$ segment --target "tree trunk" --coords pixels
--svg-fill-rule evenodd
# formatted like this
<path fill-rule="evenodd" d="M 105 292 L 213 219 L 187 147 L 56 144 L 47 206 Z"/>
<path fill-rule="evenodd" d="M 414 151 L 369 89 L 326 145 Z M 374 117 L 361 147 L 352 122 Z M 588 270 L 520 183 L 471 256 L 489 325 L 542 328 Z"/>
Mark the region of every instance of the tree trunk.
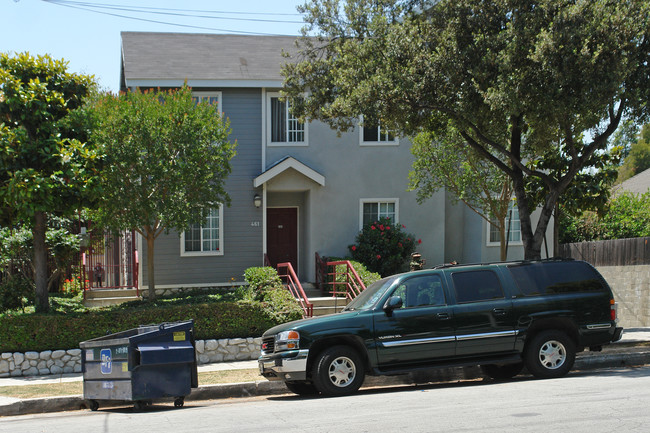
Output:
<path fill-rule="evenodd" d="M 45 313 L 49 311 L 48 279 L 47 272 L 47 252 L 46 243 L 47 215 L 43 212 L 35 212 L 34 219 L 34 223 L 32 231 L 33 236 L 34 266 L 35 271 L 34 275 L 35 283 L 36 305 L 36 312 L 41 313 Z"/>
<path fill-rule="evenodd" d="M 148 299 L 152 301 L 156 299 L 155 285 L 154 262 L 154 250 L 155 236 L 152 231 L 147 230 L 146 234 L 147 246 L 147 268 L 148 290 Z"/>
<path fill-rule="evenodd" d="M 502 261 L 506 261 L 507 259 L 507 246 L 509 233 L 507 233 L 503 224 L 501 224 L 499 228 L 500 236 L 500 260 Z"/>

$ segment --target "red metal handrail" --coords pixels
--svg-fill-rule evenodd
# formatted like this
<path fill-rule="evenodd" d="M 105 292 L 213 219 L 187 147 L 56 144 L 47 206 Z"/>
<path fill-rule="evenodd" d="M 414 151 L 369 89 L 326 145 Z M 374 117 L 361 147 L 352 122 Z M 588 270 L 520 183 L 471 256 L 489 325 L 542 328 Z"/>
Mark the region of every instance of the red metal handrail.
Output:
<path fill-rule="evenodd" d="M 340 261 L 327 262 L 327 266 L 333 266 L 333 272 L 329 272 L 327 275 L 333 278 L 328 282 L 334 288 L 329 292 L 335 297 L 338 295 L 344 295 L 347 299 L 352 300 L 362 292 L 366 287 L 351 263 L 348 260 Z M 340 265 L 346 265 L 345 272 L 338 272 L 336 267 Z M 337 281 L 338 275 L 345 275 L 345 281 Z M 338 290 L 338 286 L 345 285 L 344 290 Z"/>
<path fill-rule="evenodd" d="M 297 300 L 303 310 L 303 317 L 313 317 L 313 304 L 308 299 L 290 262 L 280 263 L 277 266 L 278 275 L 282 278 L 286 278 L 285 283 L 286 287 Z M 285 274 L 281 274 L 281 270 L 285 270 Z"/>

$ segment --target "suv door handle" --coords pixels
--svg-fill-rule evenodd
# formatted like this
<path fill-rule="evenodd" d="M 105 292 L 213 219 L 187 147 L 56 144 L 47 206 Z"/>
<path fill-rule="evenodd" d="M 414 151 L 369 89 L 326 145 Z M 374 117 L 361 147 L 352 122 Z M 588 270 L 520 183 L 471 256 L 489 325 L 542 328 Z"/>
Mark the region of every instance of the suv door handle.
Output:
<path fill-rule="evenodd" d="M 504 309 L 499 308 L 495 308 L 494 310 L 493 308 L 493 314 L 496 316 L 505 316 L 506 314 L 506 310 Z"/>
<path fill-rule="evenodd" d="M 437 315 L 436 315 L 439 320 L 446 320 L 450 319 L 450 317 L 448 313 L 437 313 Z"/>

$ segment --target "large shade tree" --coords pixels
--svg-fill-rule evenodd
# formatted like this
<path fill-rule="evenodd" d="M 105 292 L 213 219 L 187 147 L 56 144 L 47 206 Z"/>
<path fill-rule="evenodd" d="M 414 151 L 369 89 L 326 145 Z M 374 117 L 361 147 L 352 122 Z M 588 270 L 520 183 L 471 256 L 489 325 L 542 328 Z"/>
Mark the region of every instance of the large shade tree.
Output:
<path fill-rule="evenodd" d="M 71 216 L 79 209 L 92 203 L 98 196 L 100 184 L 98 174 L 102 159 L 102 150 L 88 141 L 87 118 L 79 108 L 94 85 L 92 77 L 68 72 L 66 62 L 54 59 L 47 55 L 34 57 L 26 53 L 12 55 L 1 53 L 0 58 L 0 209 L 3 225 L 10 227 L 23 223 L 32 229 L 33 237 L 33 261 L 37 312 L 49 311 L 47 250 L 46 243 L 48 214 L 66 215 Z"/>
<path fill-rule="evenodd" d="M 205 222 L 210 211 L 224 203 L 229 204 L 229 197 L 225 189 L 225 181 L 231 170 L 230 161 L 235 154 L 235 145 L 227 140 L 230 133 L 228 122 L 222 118 L 218 107 L 206 101 L 199 103 L 192 97 L 191 89 L 185 86 L 180 89 L 167 91 L 136 91 L 100 97 L 92 109 L 97 123 L 92 138 L 105 147 L 107 161 L 103 176 L 103 199 L 95 220 L 103 226 L 117 230 L 134 229 L 145 239 L 147 246 L 147 273 L 149 299 L 155 299 L 154 247 L 156 238 L 162 233 L 173 229 L 182 233 L 192 224 Z"/>
<path fill-rule="evenodd" d="M 320 119 L 343 131 L 356 125 L 360 116 L 411 137 L 426 131 L 457 131 L 463 139 L 459 146 L 468 147 L 511 179 L 519 212 L 526 259 L 539 258 L 546 230 L 558 199 L 591 162 L 595 152 L 604 150 L 623 117 L 640 120 L 648 115 L 650 87 L 650 2 L 632 0 L 429 0 L 310 0 L 303 8 L 306 24 L 297 54 L 284 68 L 286 94 L 293 100 L 294 111 L 304 119 Z M 566 168 L 551 173 L 534 166 L 534 160 L 551 151 L 561 162 L 554 166 Z M 541 202 L 531 197 L 525 186 L 538 179 L 544 190 Z M 540 211 L 536 226 L 532 224 L 531 213 L 539 205 Z"/>

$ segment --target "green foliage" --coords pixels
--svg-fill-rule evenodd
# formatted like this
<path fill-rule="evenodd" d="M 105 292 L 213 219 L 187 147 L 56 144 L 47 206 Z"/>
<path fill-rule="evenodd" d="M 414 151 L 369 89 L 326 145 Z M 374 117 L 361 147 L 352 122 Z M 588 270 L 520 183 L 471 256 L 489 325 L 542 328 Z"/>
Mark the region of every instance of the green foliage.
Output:
<path fill-rule="evenodd" d="M 271 267 L 253 267 L 247 269 L 244 274 L 245 281 L 247 282 L 248 288 L 244 294 L 244 299 L 253 302 L 259 302 L 265 313 L 280 323 L 301 319 L 303 313 L 298 303 L 291 293 L 283 286 L 282 282 L 275 269 Z"/>
<path fill-rule="evenodd" d="M 294 113 L 304 120 L 319 119 L 342 131 L 356 126 L 360 114 L 371 123 L 379 119 L 386 128 L 406 137 L 441 130 L 446 137 L 457 133 L 480 157 L 511 178 L 517 201 L 526 258 L 539 258 L 546 229 L 559 198 L 587 165 L 595 153 L 606 149 L 608 141 L 624 117 L 643 121 L 650 113 L 650 96 L 647 31 L 650 26 L 650 2 L 616 0 L 531 2 L 520 0 L 509 2 L 487 2 L 480 0 L 441 0 L 433 3 L 414 0 L 309 0 L 302 8 L 306 23 L 295 57 L 284 66 L 285 94 L 292 100 Z M 529 178 L 536 178 L 547 187 L 536 227 L 532 224 L 529 208 L 538 205 L 525 188 Z M 538 157 L 552 151 L 565 169 L 550 173 L 532 166 Z"/>
<path fill-rule="evenodd" d="M 479 154 L 466 144 L 458 132 L 451 128 L 447 130 L 420 133 L 413 140 L 411 151 L 415 158 L 413 169 L 409 174 L 410 184 L 409 189 L 417 191 L 417 199 L 420 204 L 443 187 L 451 193 L 455 202 L 461 201 L 486 221 L 496 226 L 502 234 L 501 239 L 501 259 L 506 260 L 505 235 L 508 211 L 513 192 L 511 179 L 503 172 L 483 158 Z"/>
<path fill-rule="evenodd" d="M 15 310 L 19 309 L 24 312 L 26 306 L 34 304 L 34 286 L 33 282 L 25 278 L 21 275 L 4 275 L 0 284 L 0 313 L 10 310 Z"/>
<path fill-rule="evenodd" d="M 34 234 L 33 248 L 34 253 L 36 301 L 39 311 L 45 311 L 49 308 L 45 235 L 47 229 L 45 212 L 68 215 L 84 206 L 92 205 L 101 193 L 98 172 L 102 164 L 103 150 L 87 139 L 88 118 L 80 108 L 94 84 L 92 77 L 69 73 L 66 62 L 46 56 L 33 57 L 27 53 L 16 54 L 15 58 L 0 52 L 0 218 L 3 225 L 8 226 L 24 223 L 30 226 Z"/>
<path fill-rule="evenodd" d="M 71 221 L 63 218 L 51 217 L 46 234 L 46 243 L 49 267 L 48 290 L 55 291 L 60 288 L 61 277 L 74 263 L 75 258 L 80 249 L 80 242 L 79 235 L 70 233 Z M 34 280 L 33 249 L 33 234 L 31 230 L 23 225 L 12 229 L 4 228 L 0 229 L 0 272 L 4 275 L 17 274 L 29 280 Z"/>
<path fill-rule="evenodd" d="M 587 212 L 575 217 L 567 216 L 561 222 L 561 243 L 567 243 L 599 240 L 620 239 L 650 236 L 650 192 L 643 194 L 634 194 L 626 192 L 615 197 L 610 201 L 607 212 L 600 216 L 594 212 Z"/>
<path fill-rule="evenodd" d="M 382 278 L 380 274 L 376 272 L 372 272 L 367 269 L 367 267 L 360 262 L 354 260 L 350 260 L 350 263 L 355 270 L 366 287 Z M 337 265 L 336 274 L 336 280 L 339 282 L 346 282 L 346 277 L 344 274 L 346 267 L 345 265 Z M 332 259 L 330 260 L 337 261 Z"/>
<path fill-rule="evenodd" d="M 213 302 L 214 303 L 175 305 L 147 308 L 138 307 L 96 310 L 79 313 L 56 314 L 6 315 L 0 317 L 0 332 L 3 337 L 0 341 L 0 352 L 17 352 L 78 348 L 80 342 L 105 335 L 130 329 L 143 325 L 194 319 L 195 323 L 195 339 L 212 339 L 242 337 L 258 337 L 267 329 L 278 323 L 266 314 L 260 305 L 247 303 Z"/>
<path fill-rule="evenodd" d="M 231 170 L 230 161 L 235 154 L 235 145 L 227 141 L 230 131 L 228 122 L 222 118 L 217 107 L 205 102 L 197 103 L 193 100 L 191 89 L 184 85 L 181 89 L 166 91 L 136 91 L 116 95 L 106 94 L 94 101 L 91 111 L 95 124 L 91 138 L 105 147 L 108 158 L 106 166 L 102 173 L 103 197 L 99 212 L 92 218 L 103 226 L 118 230 L 135 228 L 147 241 L 148 287 L 155 287 L 153 260 L 154 241 L 161 232 L 172 230 L 183 232 L 192 224 L 204 223 L 211 209 L 230 202 L 225 187 L 225 181 Z M 155 290 L 149 290 L 150 296 L 155 296 Z"/>
<path fill-rule="evenodd" d="M 416 241 L 414 236 L 403 231 L 405 226 L 398 224 L 393 224 L 389 218 L 380 218 L 380 220 L 366 224 L 358 234 L 353 245 L 348 247 L 353 259 L 364 264 L 369 271 L 378 273 L 382 276 L 388 276 L 408 269 L 411 253 L 415 252 Z M 418 245 L 422 240 L 417 240 Z"/>
<path fill-rule="evenodd" d="M 642 128 L 637 141 L 633 142 L 630 146 L 629 152 L 620 168 L 618 173 L 619 175 L 617 182 L 622 182 L 650 168 L 650 124 L 646 124 Z"/>

